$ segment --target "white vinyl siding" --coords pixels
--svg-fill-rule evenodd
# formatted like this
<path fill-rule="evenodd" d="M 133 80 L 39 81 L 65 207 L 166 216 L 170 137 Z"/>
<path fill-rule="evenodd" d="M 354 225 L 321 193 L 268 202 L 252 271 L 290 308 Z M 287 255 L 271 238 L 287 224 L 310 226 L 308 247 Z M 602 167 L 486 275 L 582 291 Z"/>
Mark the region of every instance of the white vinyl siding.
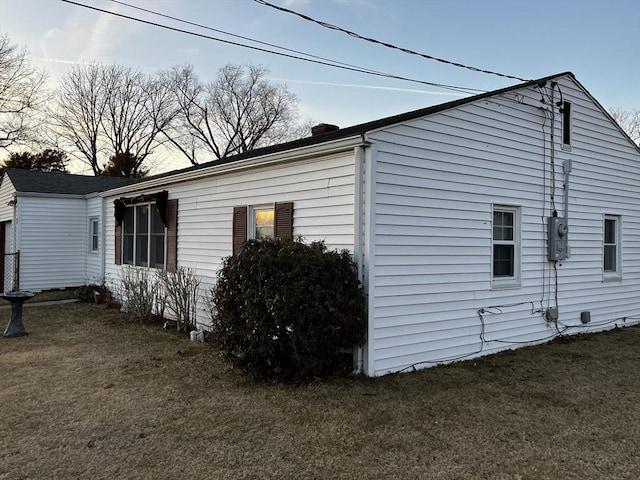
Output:
<path fill-rule="evenodd" d="M 232 254 L 232 229 L 233 207 L 240 205 L 272 205 L 276 202 L 294 202 L 294 235 L 302 235 L 305 241 L 324 240 L 329 249 L 353 249 L 354 187 L 353 151 L 342 154 L 268 167 L 259 167 L 240 173 L 227 173 L 164 187 L 169 193 L 170 198 L 178 198 L 178 266 L 192 268 L 203 278 L 202 291 L 209 289 L 215 281 L 215 277 L 223 258 Z M 107 248 L 106 268 L 108 281 L 117 281 L 121 267 L 114 264 L 114 220 L 112 210 L 106 214 Z M 201 301 L 202 310 L 198 318 L 199 324 L 208 325 L 209 318 Z M 112 206 L 114 198 L 106 198 L 106 205 Z M 158 188 L 135 194 L 156 192 Z"/>
<path fill-rule="evenodd" d="M 540 95 L 533 87 L 479 101 L 371 133 L 367 138 L 375 147 L 372 174 L 375 204 L 369 229 L 372 254 L 368 261 L 370 341 L 368 374 L 379 375 L 416 365 L 418 369 L 446 361 L 466 358 L 541 341 L 556 332 L 539 311 L 554 305 L 555 275 L 552 262 L 547 262 L 545 217 L 550 216 L 549 124 L 542 135 L 544 117 L 538 108 Z M 559 80 L 565 100 L 571 100 L 571 152 L 556 148 L 556 201 L 562 209 L 562 161 L 573 159 L 569 197 L 569 241 L 572 257 L 557 264 L 558 306 L 563 325 L 580 325 L 580 311 L 590 310 L 595 327 L 578 327 L 569 334 L 612 327 L 619 318 L 639 316 L 640 260 L 640 217 L 638 191 L 640 183 L 639 154 L 595 104 L 571 79 L 564 77 Z M 492 272 L 492 205 L 520 205 L 520 289 L 493 289 Z M 623 215 L 621 264 L 625 274 L 621 282 L 602 283 L 602 214 L 613 211 Z M 556 115 L 555 135 L 560 144 L 562 137 L 561 115 Z"/>
<path fill-rule="evenodd" d="M 45 289 L 75 287 L 86 284 L 88 239 L 87 202 L 84 198 L 53 198 L 18 196 L 18 210 L 17 241 L 20 252 L 20 289 L 39 291 Z"/>

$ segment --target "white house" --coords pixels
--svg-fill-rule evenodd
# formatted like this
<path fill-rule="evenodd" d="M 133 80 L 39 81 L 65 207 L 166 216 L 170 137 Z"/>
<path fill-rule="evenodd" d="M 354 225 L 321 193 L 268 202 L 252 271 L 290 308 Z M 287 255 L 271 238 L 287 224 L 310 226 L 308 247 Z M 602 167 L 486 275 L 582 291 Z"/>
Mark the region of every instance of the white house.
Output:
<path fill-rule="evenodd" d="M 154 177 L 138 183 L 98 193 L 87 205 L 102 202 L 104 241 L 103 271 L 107 281 L 116 281 L 124 264 L 152 268 L 191 267 L 209 288 L 222 261 L 248 237 L 302 235 L 307 241 L 324 240 L 328 247 L 352 251 L 368 296 L 368 330 L 365 344 L 359 352 L 357 364 L 367 375 L 379 375 L 472 357 L 544 341 L 557 335 L 601 330 L 640 322 L 640 150 L 571 73 L 565 73 L 344 129 L 321 125 L 312 137 Z M 206 326 L 209 320 L 203 311 L 198 321 Z"/>
<path fill-rule="evenodd" d="M 98 282 L 104 277 L 102 255 L 103 244 L 101 226 L 103 219 L 103 202 L 94 192 L 134 183 L 129 179 L 49 173 L 7 168 L 2 175 L 0 188 L 0 291 L 15 289 L 38 291 L 49 289 L 72 287 Z"/>

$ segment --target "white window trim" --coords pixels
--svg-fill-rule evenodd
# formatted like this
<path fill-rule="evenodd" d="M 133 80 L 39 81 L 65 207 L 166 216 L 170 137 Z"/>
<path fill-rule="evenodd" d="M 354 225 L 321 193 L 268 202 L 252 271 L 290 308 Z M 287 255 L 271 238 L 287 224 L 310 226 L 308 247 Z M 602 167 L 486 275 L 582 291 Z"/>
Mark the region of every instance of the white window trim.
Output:
<path fill-rule="evenodd" d="M 493 204 L 491 210 L 491 215 L 490 242 L 491 247 L 490 262 L 491 290 L 512 289 L 522 287 L 521 277 L 521 207 L 513 205 Z M 493 215 L 495 211 L 506 211 L 514 214 L 514 277 L 503 277 L 495 278 L 493 275 L 493 248 L 494 244 L 493 233 Z"/>
<path fill-rule="evenodd" d="M 250 205 L 248 209 L 248 213 L 247 220 L 248 224 L 247 229 L 247 239 L 256 239 L 256 232 L 255 213 L 258 211 L 274 211 L 274 223 L 275 221 L 275 204 L 259 204 L 257 205 Z"/>
<path fill-rule="evenodd" d="M 601 264 L 603 275 L 603 282 L 614 281 L 618 281 L 622 279 L 622 216 L 613 214 L 604 214 L 602 220 L 602 249 Z M 616 237 L 616 271 L 605 271 L 604 268 L 605 246 L 605 220 L 615 220 L 616 224 L 615 239 Z"/>
<path fill-rule="evenodd" d="M 132 208 L 134 213 L 133 218 L 134 225 L 133 244 L 133 256 L 132 263 L 128 263 L 125 261 L 124 248 L 125 244 L 124 239 L 124 227 L 122 231 L 121 253 L 122 265 L 128 265 L 135 268 L 139 268 L 157 270 L 166 269 L 167 257 L 167 226 L 164 227 L 164 243 L 163 262 L 162 266 L 136 265 L 136 256 L 137 250 L 136 234 L 137 216 L 136 207 L 147 205 L 151 208 L 151 206 L 155 206 L 155 202 L 148 202 L 144 203 L 138 203 L 126 207 L 128 208 Z M 151 253 L 151 215 L 149 215 L 148 221 L 147 250 L 149 256 Z"/>
<path fill-rule="evenodd" d="M 101 237 L 100 236 L 100 222 L 98 217 L 89 217 L 89 248 L 88 250 L 90 254 L 95 255 L 99 254 L 100 252 Z M 98 244 L 96 249 L 93 248 L 93 240 L 94 234 L 93 227 L 95 221 L 97 228 L 95 235 L 98 241 Z"/>

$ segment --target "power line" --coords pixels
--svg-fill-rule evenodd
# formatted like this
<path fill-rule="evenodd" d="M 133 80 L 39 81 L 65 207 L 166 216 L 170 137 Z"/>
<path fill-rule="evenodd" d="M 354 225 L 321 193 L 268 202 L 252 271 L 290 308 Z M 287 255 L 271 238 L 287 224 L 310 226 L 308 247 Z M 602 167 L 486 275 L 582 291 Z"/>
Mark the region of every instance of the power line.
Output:
<path fill-rule="evenodd" d="M 182 23 L 194 26 L 233 37 L 282 50 L 320 60 L 355 68 L 361 68 L 353 65 L 310 54 L 271 43 L 236 34 L 179 18 L 148 9 L 129 4 L 118 0 L 109 0 L 113 3 L 148 13 Z M 365 70 L 378 73 L 385 73 L 372 70 L 362 68 Z"/>
<path fill-rule="evenodd" d="M 172 31 L 232 45 L 280 56 L 299 60 L 349 71 L 387 78 L 411 82 L 455 91 L 470 94 L 481 92 L 486 92 L 483 90 L 456 86 L 425 81 L 377 71 L 370 70 L 360 67 L 355 67 L 349 66 L 332 61 L 322 61 L 315 59 L 307 58 L 296 55 L 270 50 L 263 48 L 244 44 L 178 28 L 134 17 L 69 0 L 60 0 L 62 2 L 119 17 Z"/>
<path fill-rule="evenodd" d="M 423 58 L 436 61 L 457 67 L 467 69 L 473 71 L 521 81 L 528 81 L 519 77 L 483 69 L 451 61 L 426 54 L 378 40 L 370 37 L 366 37 L 356 33 L 326 22 L 320 21 L 308 16 L 292 10 L 272 4 L 264 0 L 254 0 L 256 3 L 273 8 L 277 10 L 295 15 L 303 19 L 317 24 L 323 27 L 345 33 L 350 36 L 389 48 L 401 51 L 408 54 L 419 56 Z"/>

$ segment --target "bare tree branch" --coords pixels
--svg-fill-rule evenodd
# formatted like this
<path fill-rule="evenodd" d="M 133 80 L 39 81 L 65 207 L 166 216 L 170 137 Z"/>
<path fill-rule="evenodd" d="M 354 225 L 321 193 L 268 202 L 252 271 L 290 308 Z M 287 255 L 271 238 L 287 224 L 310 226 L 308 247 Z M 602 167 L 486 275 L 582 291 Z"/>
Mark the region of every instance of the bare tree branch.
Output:
<path fill-rule="evenodd" d="M 619 108 L 611 108 L 609 111 L 610 115 L 617 121 L 620 126 L 636 144 L 640 146 L 640 109 L 626 110 Z"/>
<path fill-rule="evenodd" d="M 108 166 L 108 158 L 128 158 L 129 166 L 125 171 L 133 177 L 143 172 L 142 165 L 159 143 L 158 133 L 170 123 L 174 115 L 170 101 L 169 92 L 159 78 L 149 77 L 127 66 L 94 64 L 74 66 L 61 83 L 56 108 L 52 113 L 57 134 L 73 146 L 77 157 L 90 166 L 96 176 Z"/>
<path fill-rule="evenodd" d="M 297 97 L 283 85 L 274 85 L 265 80 L 267 70 L 261 66 L 229 64 L 220 69 L 214 82 L 204 84 L 197 78 L 191 66 L 174 67 L 162 76 L 172 94 L 175 113 L 172 124 L 162 130 L 169 142 L 187 157 L 194 165 L 198 163 L 195 152 L 206 151 L 218 159 L 302 136 L 298 127 Z"/>
<path fill-rule="evenodd" d="M 28 60 L 26 50 L 11 44 L 7 35 L 0 35 L 0 148 L 7 149 L 13 145 L 23 145 L 34 140 L 34 134 L 39 124 L 39 118 L 37 113 L 48 99 L 45 85 L 47 77 L 46 72 L 32 68 Z"/>

